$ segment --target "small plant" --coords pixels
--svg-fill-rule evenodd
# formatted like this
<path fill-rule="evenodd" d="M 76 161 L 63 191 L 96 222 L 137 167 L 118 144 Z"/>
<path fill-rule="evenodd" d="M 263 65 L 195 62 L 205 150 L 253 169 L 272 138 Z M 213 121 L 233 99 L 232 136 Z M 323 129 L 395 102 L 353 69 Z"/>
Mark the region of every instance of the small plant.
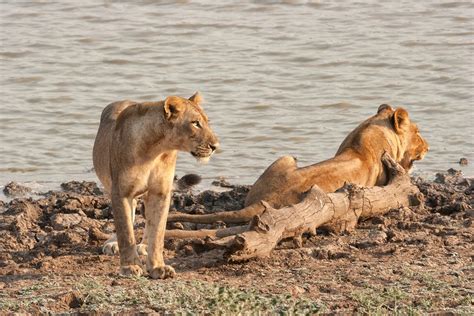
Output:
<path fill-rule="evenodd" d="M 351 297 L 359 304 L 357 311 L 366 314 L 385 314 L 389 312 L 393 314 L 406 313 L 412 309 L 411 304 L 405 301 L 411 296 L 402 289 L 398 287 L 388 287 L 380 290 L 370 288 L 352 293 Z"/>

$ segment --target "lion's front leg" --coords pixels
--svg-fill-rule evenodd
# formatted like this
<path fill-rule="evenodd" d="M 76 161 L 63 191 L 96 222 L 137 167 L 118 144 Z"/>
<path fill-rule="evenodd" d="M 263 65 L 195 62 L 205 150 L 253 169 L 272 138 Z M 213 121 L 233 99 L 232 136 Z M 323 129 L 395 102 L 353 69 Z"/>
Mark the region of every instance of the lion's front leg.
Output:
<path fill-rule="evenodd" d="M 175 276 L 175 271 L 171 266 L 165 265 L 163 257 L 164 239 L 166 224 L 170 202 L 171 193 L 163 194 L 150 194 L 150 191 L 145 202 L 146 222 L 146 239 L 148 243 L 147 251 L 148 255 L 146 261 L 147 270 L 151 278 L 156 279 L 163 279 Z"/>
<path fill-rule="evenodd" d="M 156 189 L 149 189 L 148 193 L 145 200 L 146 224 L 145 239 L 147 240 L 148 244 L 147 250 L 148 254 L 146 261 L 147 270 L 151 278 L 156 279 L 163 279 L 175 276 L 175 270 L 170 265 L 165 265 L 163 257 L 164 239 L 165 231 L 171 196 L 171 189 L 174 172 L 159 175 L 159 182 L 153 185 Z"/>
<path fill-rule="evenodd" d="M 112 195 L 112 205 L 118 245 L 120 257 L 120 273 L 126 275 L 140 275 L 144 272 L 141 267 L 141 263 L 137 253 L 133 228 L 131 211 L 133 207 L 133 198 L 122 197 L 113 192 Z"/>

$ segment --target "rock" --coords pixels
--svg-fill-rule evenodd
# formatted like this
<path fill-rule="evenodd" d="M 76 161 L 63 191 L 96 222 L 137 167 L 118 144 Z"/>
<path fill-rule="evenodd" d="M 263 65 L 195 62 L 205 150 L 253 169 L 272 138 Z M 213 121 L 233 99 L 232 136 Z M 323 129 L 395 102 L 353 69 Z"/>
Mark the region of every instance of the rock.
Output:
<path fill-rule="evenodd" d="M 216 221 L 216 222 L 212 224 L 212 228 L 215 229 L 222 229 L 227 227 L 226 223 L 222 221 Z"/>
<path fill-rule="evenodd" d="M 462 173 L 461 171 L 451 168 L 447 170 L 447 173 L 438 173 L 437 172 L 435 181 L 436 183 L 445 184 L 452 184 L 465 179 L 462 177 Z"/>
<path fill-rule="evenodd" d="M 205 205 L 207 209 L 207 207 L 212 207 L 215 202 L 219 197 L 220 196 L 218 192 L 213 191 L 209 190 L 206 190 L 199 194 L 199 200 L 200 204 Z"/>
<path fill-rule="evenodd" d="M 23 214 L 27 217 L 32 221 L 35 221 L 40 215 L 41 211 L 37 205 L 33 200 L 29 199 L 16 199 L 11 201 L 7 208 L 5 215 L 19 215 Z"/>
<path fill-rule="evenodd" d="M 306 292 L 307 291 L 303 288 L 297 285 L 295 285 L 290 288 L 290 293 L 293 294 L 291 295 L 296 297 L 298 296 Z"/>
<path fill-rule="evenodd" d="M 446 236 L 444 239 L 444 245 L 447 246 L 453 246 L 459 244 L 460 242 L 459 238 L 455 236 Z"/>
<path fill-rule="evenodd" d="M 99 195 L 103 195 L 103 193 L 99 188 L 95 182 L 85 181 L 69 181 L 71 182 L 62 183 L 61 186 L 62 189 L 67 192 L 71 192 L 83 195 L 93 195 L 97 196 Z"/>
<path fill-rule="evenodd" d="M 71 246 L 75 244 L 83 244 L 84 242 L 84 238 L 78 232 L 74 231 L 67 231 L 65 232 L 61 232 L 54 235 L 52 239 L 53 241 L 58 247 Z"/>
<path fill-rule="evenodd" d="M 93 218 L 98 219 L 105 219 L 112 218 L 112 213 L 110 207 L 107 207 L 103 209 L 94 209 L 93 214 Z M 92 217 L 91 215 L 90 217 Z"/>
<path fill-rule="evenodd" d="M 166 229 L 173 229 L 180 230 L 184 230 L 184 227 L 182 223 L 180 222 L 170 222 L 172 223 L 168 223 L 168 228 Z"/>
<path fill-rule="evenodd" d="M 48 236 L 47 232 L 41 231 L 35 234 L 35 238 L 38 242 L 42 242 L 45 241 Z"/>
<path fill-rule="evenodd" d="M 185 193 L 175 191 L 173 194 L 172 206 L 176 209 L 182 211 L 187 210 L 187 206 L 188 207 L 192 206 L 197 203 L 195 199 L 195 195 L 192 195 Z"/>
<path fill-rule="evenodd" d="M 74 197 L 70 197 L 65 200 L 62 209 L 63 207 L 63 211 L 70 212 L 75 212 L 83 207 L 83 197 L 78 198 Z"/>
<path fill-rule="evenodd" d="M 351 256 L 349 252 L 342 251 L 339 246 L 330 245 L 323 247 L 322 247 L 315 249 L 312 256 L 318 259 L 333 259 L 348 258 Z"/>
<path fill-rule="evenodd" d="M 4 187 L 3 191 L 6 196 L 11 197 L 15 197 L 24 196 L 32 192 L 31 188 L 18 184 L 20 183 L 14 182 L 10 182 Z"/>
<path fill-rule="evenodd" d="M 13 260 L 7 259 L 0 259 L 0 268 L 16 266 L 16 264 Z"/>
<path fill-rule="evenodd" d="M 223 177 L 219 177 L 218 179 L 213 181 L 212 184 L 212 185 L 220 187 L 229 188 L 233 188 L 234 186 L 227 180 Z"/>
<path fill-rule="evenodd" d="M 387 239 L 388 241 L 397 243 L 399 242 L 403 242 L 404 238 L 403 234 L 395 230 L 388 230 L 387 233 Z"/>
<path fill-rule="evenodd" d="M 15 215 L 15 218 L 12 224 L 13 231 L 19 234 L 23 235 L 31 231 L 35 227 L 37 227 L 37 221 L 41 213 L 39 207 L 30 200 L 19 199 L 21 200 L 15 200 L 11 202 L 8 209 L 5 213 L 9 215 Z"/>
<path fill-rule="evenodd" d="M 81 307 L 84 302 L 84 298 L 82 296 L 80 292 L 74 291 L 72 292 L 70 292 L 59 298 L 62 301 L 68 306 L 71 308 L 77 308 Z"/>
<path fill-rule="evenodd" d="M 191 214 L 195 214 L 199 215 L 206 214 L 206 208 L 203 206 L 199 204 L 195 205 L 192 209 Z"/>
<path fill-rule="evenodd" d="M 217 192 L 208 190 L 201 193 L 198 196 L 197 202 L 205 207 L 208 212 L 227 210 L 227 211 L 243 209 L 244 205 L 244 201 L 245 197 L 249 190 L 250 186 L 234 186 L 233 190 L 222 192 Z"/>
<path fill-rule="evenodd" d="M 464 158 L 460 158 L 459 163 L 461 165 L 468 165 L 468 159 L 463 157 Z"/>
<path fill-rule="evenodd" d="M 386 226 L 390 221 L 387 217 L 383 216 L 376 216 L 370 219 L 371 223 L 377 225 L 382 225 Z"/>
<path fill-rule="evenodd" d="M 184 254 L 184 255 L 188 256 L 195 255 L 196 253 L 194 249 L 191 245 L 184 245 L 181 249 Z"/>
<path fill-rule="evenodd" d="M 369 233 L 369 239 L 377 245 L 386 243 L 387 239 L 387 235 L 385 232 L 381 231 L 374 230 Z"/>
<path fill-rule="evenodd" d="M 447 226 L 451 225 L 450 224 L 450 218 L 441 214 L 437 213 L 434 213 L 434 214 L 427 216 L 424 221 L 427 223 L 438 225 Z"/>
<path fill-rule="evenodd" d="M 78 224 L 82 221 L 82 216 L 78 214 L 74 213 L 70 214 L 65 214 L 60 213 L 53 215 L 51 218 L 51 223 L 52 227 L 56 230 L 63 230 L 74 226 Z"/>

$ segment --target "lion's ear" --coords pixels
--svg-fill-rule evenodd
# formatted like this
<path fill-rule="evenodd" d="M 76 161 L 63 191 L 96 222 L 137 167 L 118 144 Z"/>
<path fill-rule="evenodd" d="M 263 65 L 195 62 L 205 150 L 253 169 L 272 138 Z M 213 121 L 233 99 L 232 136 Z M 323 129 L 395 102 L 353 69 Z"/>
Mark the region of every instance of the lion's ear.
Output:
<path fill-rule="evenodd" d="M 410 124 L 408 113 L 405 109 L 401 108 L 399 108 L 394 112 L 393 117 L 393 124 L 394 128 L 397 133 L 400 133 L 408 128 Z"/>
<path fill-rule="evenodd" d="M 381 113 L 382 111 L 389 110 L 393 112 L 393 108 L 388 104 L 384 104 L 380 105 L 377 111 L 377 114 Z"/>
<path fill-rule="evenodd" d="M 199 92 L 200 91 L 196 91 L 194 95 L 189 98 L 189 100 L 195 103 L 200 106 L 203 101 L 203 97 L 202 96 Z"/>
<path fill-rule="evenodd" d="M 185 106 L 181 100 L 178 97 L 173 96 L 167 97 L 164 103 L 164 112 L 166 119 L 170 120 L 171 119 L 178 117 L 180 113 L 184 110 L 184 106 Z"/>

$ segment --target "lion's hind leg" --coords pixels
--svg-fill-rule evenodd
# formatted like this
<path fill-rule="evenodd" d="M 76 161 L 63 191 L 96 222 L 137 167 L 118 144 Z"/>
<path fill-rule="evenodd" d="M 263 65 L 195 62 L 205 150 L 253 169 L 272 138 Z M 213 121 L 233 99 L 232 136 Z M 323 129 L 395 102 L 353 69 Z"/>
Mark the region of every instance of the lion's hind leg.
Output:
<path fill-rule="evenodd" d="M 115 233 L 103 244 L 102 249 L 102 253 L 107 255 L 111 255 L 111 256 L 119 254 L 119 250 L 116 233 Z M 135 215 L 137 204 L 137 200 L 133 198 L 131 215 L 132 221 L 132 225 L 135 221 Z M 144 245 L 140 244 L 137 246 L 137 253 L 140 255 L 146 255 L 146 241 L 145 243 L 145 253 L 143 253 L 143 246 Z M 142 242 L 143 244 L 143 239 Z"/>
<path fill-rule="evenodd" d="M 120 257 L 120 273 L 123 275 L 134 275 L 139 276 L 143 274 L 142 264 L 137 253 L 137 248 L 134 234 L 134 230 L 132 221 L 134 216 L 132 214 L 133 205 L 134 205 L 133 198 L 120 196 L 120 194 L 114 193 L 119 190 L 113 188 L 112 193 L 112 206 L 114 214 L 114 220 L 115 224 Z"/>

